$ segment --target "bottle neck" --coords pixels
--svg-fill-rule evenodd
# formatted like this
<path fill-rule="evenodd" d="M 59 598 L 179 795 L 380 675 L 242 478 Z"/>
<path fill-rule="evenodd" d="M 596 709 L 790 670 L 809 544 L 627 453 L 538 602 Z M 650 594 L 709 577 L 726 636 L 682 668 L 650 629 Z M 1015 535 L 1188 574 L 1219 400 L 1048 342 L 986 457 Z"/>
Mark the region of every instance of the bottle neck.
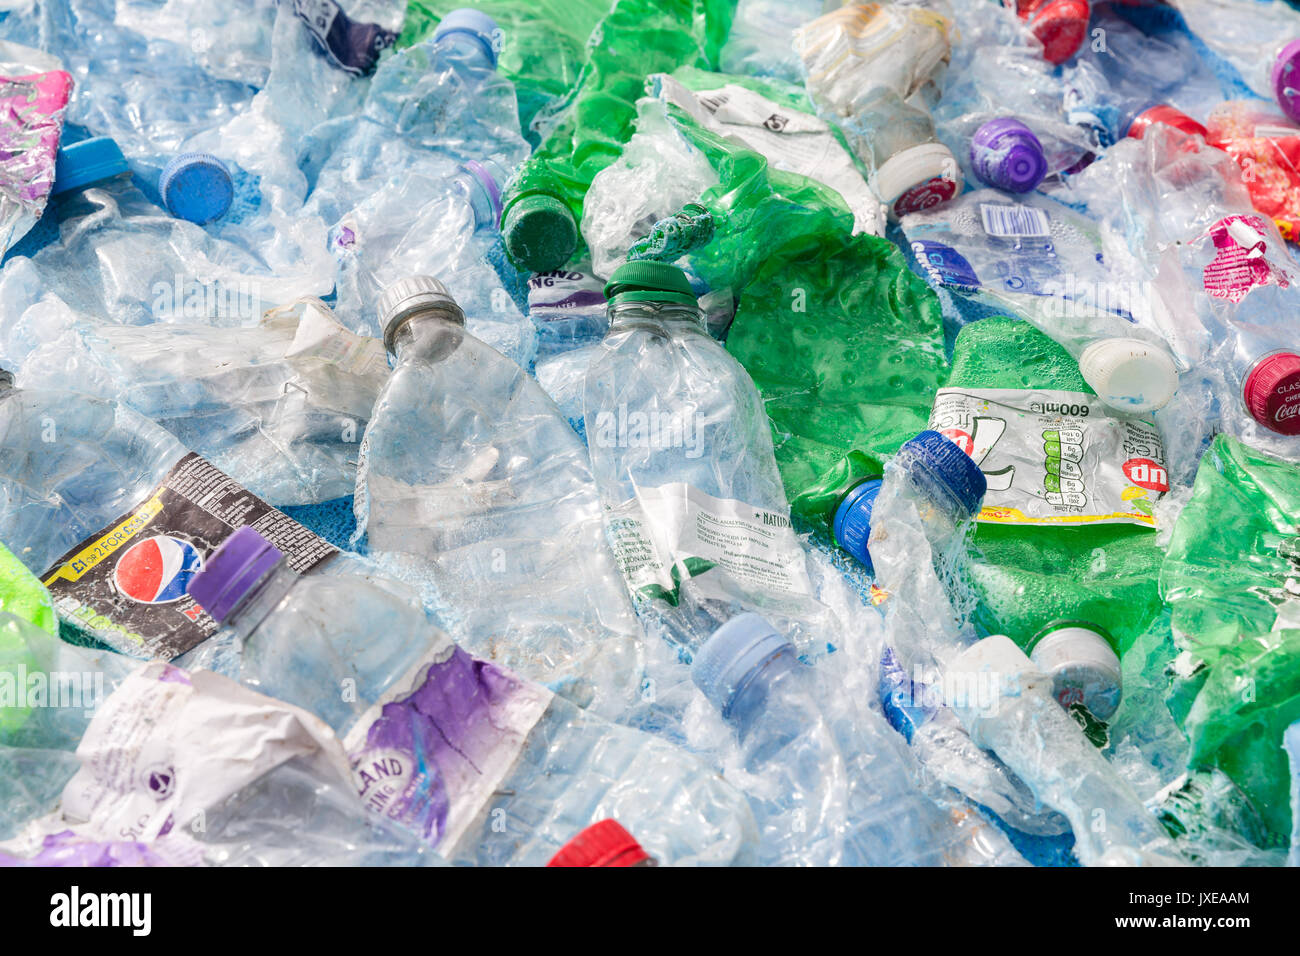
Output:
<path fill-rule="evenodd" d="M 407 318 L 394 334 L 391 349 L 398 364 L 416 361 L 431 363 L 443 360 L 458 348 L 466 335 L 463 316 L 441 309 L 433 309 L 417 313 Z"/>
<path fill-rule="evenodd" d="M 802 665 L 791 653 L 780 653 L 764 664 L 760 670 L 752 675 L 742 688 L 737 691 L 728 708 L 726 719 L 736 729 L 742 740 L 746 738 L 761 717 L 770 710 L 771 699 L 786 682 L 786 678 Z"/>
<path fill-rule="evenodd" d="M 223 626 L 234 630 L 241 640 L 246 640 L 278 605 L 300 577 L 289 565 L 287 560 L 281 560 L 263 575 L 249 590 L 226 617 Z"/>
<path fill-rule="evenodd" d="M 613 333 L 639 328 L 651 329 L 670 335 L 709 334 L 697 305 L 671 302 L 650 302 L 621 300 L 617 299 L 608 305 L 609 331 Z"/>

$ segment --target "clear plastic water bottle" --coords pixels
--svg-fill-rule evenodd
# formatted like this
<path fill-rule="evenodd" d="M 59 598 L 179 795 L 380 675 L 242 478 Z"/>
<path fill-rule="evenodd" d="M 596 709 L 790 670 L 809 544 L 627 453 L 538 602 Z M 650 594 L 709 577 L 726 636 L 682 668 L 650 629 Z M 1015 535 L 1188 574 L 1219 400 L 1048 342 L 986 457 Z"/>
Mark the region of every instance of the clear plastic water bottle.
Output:
<path fill-rule="evenodd" d="M 24 362 L 18 380 L 22 387 L 62 387 L 124 404 L 157 423 L 259 495 L 280 505 L 313 504 L 353 493 L 357 450 L 377 394 L 388 374 L 387 356 L 380 342 L 344 330 L 324 302 L 309 300 L 269 312 L 263 322 L 232 336 L 228 330 L 198 322 L 157 323 L 141 326 L 78 326 L 36 349 Z"/>
<path fill-rule="evenodd" d="M 112 139 L 98 137 L 68 145 L 59 151 L 51 204 L 40 224 L 13 250 L 0 278 L 0 299 L 15 304 L 0 324 L 0 360 L 16 369 L 31 349 L 73 328 L 96 324 L 140 325 L 152 322 L 205 320 L 208 325 L 231 327 L 256 324 L 266 309 L 304 297 L 330 294 L 332 269 L 320 235 L 286 229 L 268 245 L 254 247 L 220 238 L 159 208 L 137 187 L 123 153 Z M 97 269 L 87 272 L 86 262 L 97 262 Z"/>
<path fill-rule="evenodd" d="M 824 115 L 842 126 L 855 153 L 869 167 L 871 188 L 893 218 L 935 206 L 957 195 L 963 186 L 960 165 L 947 147 L 938 141 L 929 111 L 939 98 L 938 82 L 950 57 L 949 18 L 920 6 L 894 4 L 844 7 L 803 26 L 795 33 L 795 46 L 807 72 L 808 91 Z"/>
<path fill-rule="evenodd" d="M 690 283 L 679 267 L 641 260 L 618 267 L 605 287 L 611 327 L 586 376 L 584 421 L 591 461 L 615 554 L 630 590 L 665 628 L 668 639 L 689 648 L 699 646 L 718 625 L 741 610 L 760 610 L 809 645 L 837 632 L 833 615 L 817 600 L 808 577 L 806 553 L 791 529 L 788 503 L 772 449 L 771 431 L 760 395 L 744 369 L 706 330 Z"/>
<path fill-rule="evenodd" d="M 465 314 L 439 280 L 415 275 L 388 287 L 379 306 L 385 322 L 385 343 L 396 365 L 378 400 L 363 440 L 356 495 L 357 534 L 367 536 L 369 553 L 397 575 L 426 589 L 458 643 L 473 653 L 501 663 L 535 680 L 569 682 L 567 692 L 611 717 L 636 696 L 640 682 L 638 625 L 604 536 L 599 502 L 585 448 L 532 376 L 465 330 Z"/>
<path fill-rule="evenodd" d="M 1106 404 L 1124 413 L 1146 412 L 1166 405 L 1178 387 L 1180 367 L 1165 342 L 1167 306 L 1149 284 L 1116 279 L 1107 266 L 1097 225 L 1063 204 L 1036 193 L 1012 197 L 995 190 L 977 190 L 933 211 L 910 214 L 902 225 L 921 272 L 940 294 L 947 313 L 960 324 L 974 317 L 1009 314 L 1025 318 L 1065 348 L 1078 361 L 1084 378 Z"/>
<path fill-rule="evenodd" d="M 374 310 L 384 287 L 412 273 L 436 273 L 465 307 L 472 332 L 526 366 L 535 351 L 535 336 L 503 282 L 522 283 L 507 264 L 496 225 L 501 209 L 501 189 L 509 173 L 529 152 L 520 132 L 514 87 L 495 71 L 499 31 L 490 19 L 473 10 L 457 10 L 444 17 L 432 38 L 386 58 L 371 80 L 365 100 L 354 114 L 334 117 L 315 127 L 297 148 L 295 163 L 308 184 L 304 214 L 318 216 L 329 228 L 328 247 L 336 262 L 337 309 L 348 327 L 379 337 L 384 326 Z"/>
<path fill-rule="evenodd" d="M 128 838 L 157 849 L 173 862 L 204 862 L 215 865 L 432 865 L 441 861 L 410 834 L 369 812 L 357 797 L 339 741 L 317 720 L 299 709 L 246 690 L 215 674 L 187 672 L 163 663 L 145 664 L 111 653 L 75 647 L 11 615 L 0 613 L 0 669 L 9 674 L 43 674 L 61 682 L 63 706 L 32 707 L 26 720 L 0 737 L 0 763 L 7 779 L 22 779 L 22 794 L 5 800 L 0 815 L 0 852 L 26 859 L 39 855 L 55 832 L 89 846 Z M 187 781 L 183 790 L 173 785 L 177 776 Z"/>
<path fill-rule="evenodd" d="M 966 836 L 948 815 L 918 789 L 904 743 L 876 711 L 863 708 L 848 740 L 841 739 L 836 727 L 845 720 L 833 689 L 820 685 L 815 670 L 799 662 L 794 646 L 759 615 L 748 613 L 733 618 L 715 632 L 696 653 L 691 672 L 693 681 L 739 736 L 745 777 L 757 779 L 748 792 L 762 836 L 760 859 L 763 864 L 886 866 L 972 862 L 957 849 Z M 1018 855 L 1006 845 L 1007 863 Z"/>
<path fill-rule="evenodd" d="M 999 635 L 981 640 L 949 662 L 948 700 L 977 744 L 992 750 L 1031 788 L 1038 799 L 1067 817 L 1075 834 L 1075 852 L 1084 865 L 1179 865 L 1183 862 L 1171 838 L 1129 785 L 1085 735 L 1083 729 L 1054 699 L 1051 682 L 1010 639 Z"/>
<path fill-rule="evenodd" d="M 611 814 L 647 835 L 647 848 L 663 862 L 727 863 L 741 861 L 752 848 L 752 821 L 742 798 L 699 761 L 665 742 L 605 721 L 491 663 L 473 659 L 433 626 L 409 590 L 377 576 L 294 574 L 277 550 L 249 527 L 233 534 L 190 584 L 190 594 L 225 625 L 224 637 L 242 645 L 239 675 L 244 684 L 315 712 L 344 739 L 365 804 L 413 830 L 455 863 L 542 865 L 577 831 Z M 657 823 L 675 794 L 689 794 L 692 818 L 670 828 Z"/>

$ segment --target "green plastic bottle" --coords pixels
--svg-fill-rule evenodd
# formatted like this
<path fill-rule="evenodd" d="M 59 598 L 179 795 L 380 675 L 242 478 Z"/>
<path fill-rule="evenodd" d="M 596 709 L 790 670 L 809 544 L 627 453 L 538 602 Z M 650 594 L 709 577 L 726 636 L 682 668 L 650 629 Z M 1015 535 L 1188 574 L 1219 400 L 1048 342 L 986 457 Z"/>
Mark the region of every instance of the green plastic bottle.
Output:
<path fill-rule="evenodd" d="M 583 198 L 595 174 L 618 158 L 633 129 L 636 113 L 635 101 L 644 94 L 647 74 L 670 71 L 683 64 L 713 68 L 730 26 L 735 0 L 617 0 L 592 34 L 588 61 L 562 112 L 556 114 L 547 135 L 504 192 L 501 228 L 506 250 L 517 267 L 539 273 L 562 267 L 579 248 Z"/>
<path fill-rule="evenodd" d="M 10 614 L 53 634 L 58 634 L 58 625 L 50 594 L 36 577 L 6 548 L 0 543 L 0 614 Z M 19 625 L 5 617 L 0 623 L 0 681 L 21 679 L 18 675 L 36 670 L 36 665 L 28 650 Z M 17 690 L 16 686 L 0 687 L 0 735 L 16 730 L 26 722 L 31 709 L 15 700 L 6 700 L 7 695 Z"/>
<path fill-rule="evenodd" d="M 0 543 L 0 613 L 11 613 L 53 634 L 58 634 L 57 619 L 50 594 L 37 578 L 4 545 Z"/>
<path fill-rule="evenodd" d="M 610 9 L 610 0 L 476 0 L 469 4 L 464 0 L 409 0 L 402 32 L 397 43 L 399 49 L 415 44 L 432 35 L 443 18 L 452 11 L 469 5 L 493 18 L 501 29 L 498 71 L 512 81 L 516 90 L 521 127 L 536 146 L 540 139 L 530 129 L 535 117 L 559 101 L 578 82 L 588 58 L 588 41 L 601 19 Z"/>
<path fill-rule="evenodd" d="M 859 485 L 883 473 L 882 461 L 925 427 L 934 395 L 946 372 L 940 304 L 931 290 L 908 269 L 898 248 L 884 239 L 835 231 L 821 234 L 812 249 L 767 260 L 744 290 L 727 341 L 727 349 L 744 365 L 762 394 L 773 431 L 776 456 L 793 510 L 814 527 L 828 533 L 840 502 Z"/>
<path fill-rule="evenodd" d="M 1027 322 L 995 315 L 965 326 L 956 338 L 951 376 L 936 401 L 929 425 L 956 441 L 981 465 L 989 485 L 972 543 L 969 575 L 980 600 L 977 623 L 985 632 L 1007 634 L 1054 677 L 1058 699 L 1066 706 L 1081 704 L 1101 721 L 1117 708 L 1121 691 L 1120 657 L 1162 611 L 1157 580 L 1162 554 L 1155 541 L 1154 501 L 1169 488 L 1162 443 L 1154 424 L 1138 416 L 1119 416 L 1095 398 L 1070 354 Z"/>
<path fill-rule="evenodd" d="M 1191 744 L 1191 768 L 1219 768 L 1244 793 L 1269 832 L 1261 845 L 1279 848 L 1288 846 L 1292 827 L 1290 800 L 1290 768 L 1282 737 L 1289 726 L 1300 719 L 1300 630 L 1289 629 L 1246 638 L 1221 650 L 1193 704 L 1185 724 Z"/>
<path fill-rule="evenodd" d="M 1172 624 L 1178 647 L 1212 663 L 1223 649 L 1237 644 L 1243 637 L 1266 633 L 1276 628 L 1300 627 L 1300 467 L 1257 452 L 1231 437 L 1218 434 L 1200 461 L 1191 497 L 1178 516 L 1160 575 L 1161 593 L 1171 609 Z"/>

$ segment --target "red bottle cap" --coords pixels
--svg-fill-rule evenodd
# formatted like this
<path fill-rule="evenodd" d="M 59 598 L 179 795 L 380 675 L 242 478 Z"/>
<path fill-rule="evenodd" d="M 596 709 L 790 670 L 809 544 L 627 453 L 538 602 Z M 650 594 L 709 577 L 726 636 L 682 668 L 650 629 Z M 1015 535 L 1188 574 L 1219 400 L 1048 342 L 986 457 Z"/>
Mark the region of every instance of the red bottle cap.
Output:
<path fill-rule="evenodd" d="M 561 848 L 548 863 L 546 867 L 629 867 L 651 860 L 650 856 L 622 826 L 612 819 L 606 819 L 591 825 L 580 832 Z"/>
<path fill-rule="evenodd" d="M 1268 356 L 1257 364 L 1246 379 L 1243 392 L 1247 409 L 1255 420 L 1269 429 L 1285 435 L 1300 435 L 1300 355 L 1289 352 L 1280 352 Z"/>
<path fill-rule="evenodd" d="M 1162 124 L 1170 126 L 1190 135 L 1199 135 L 1206 138 L 1208 134 L 1204 126 L 1180 111 L 1170 106 L 1162 104 L 1148 109 L 1132 120 L 1127 135 L 1136 139 L 1142 139 L 1148 127 L 1155 124 Z"/>
<path fill-rule="evenodd" d="M 1053 64 L 1064 63 L 1079 50 L 1086 36 L 1090 17 L 1090 8 L 1087 0 L 1048 0 L 1041 5 L 1031 8 L 1027 19 L 1032 33 L 1044 44 L 1044 59 Z"/>

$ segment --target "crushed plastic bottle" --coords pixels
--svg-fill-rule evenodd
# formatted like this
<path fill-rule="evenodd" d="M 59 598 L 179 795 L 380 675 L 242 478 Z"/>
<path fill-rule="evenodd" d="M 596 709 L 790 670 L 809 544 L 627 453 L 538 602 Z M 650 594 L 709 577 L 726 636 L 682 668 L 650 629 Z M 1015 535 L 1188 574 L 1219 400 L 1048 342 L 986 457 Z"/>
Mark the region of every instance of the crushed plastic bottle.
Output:
<path fill-rule="evenodd" d="M 570 693 L 602 714 L 615 717 L 634 697 L 640 685 L 637 623 L 604 535 L 600 505 L 585 449 L 538 383 L 521 368 L 465 331 L 465 315 L 440 281 L 416 275 L 390 286 L 380 303 L 387 345 L 396 367 L 380 394 L 361 446 L 356 495 L 357 541 L 365 536 L 368 552 L 393 573 L 423 588 L 457 642 L 469 651 L 538 680 L 571 682 Z"/>
<path fill-rule="evenodd" d="M 795 638 L 802 651 L 833 638 L 838 628 L 829 609 L 817 601 L 808 573 L 806 552 L 794 534 L 761 398 L 744 369 L 705 330 L 691 286 L 679 268 L 659 262 L 633 262 L 618 268 L 606 285 L 611 326 L 588 372 L 585 390 L 585 428 L 608 533 L 621 573 L 640 607 L 666 629 L 666 638 L 689 651 L 700 646 L 719 625 L 742 609 L 759 611 Z"/>
<path fill-rule="evenodd" d="M 234 533 L 189 584 L 189 591 L 226 629 L 218 639 L 240 643 L 240 682 L 312 711 L 342 738 L 362 800 L 369 809 L 409 829 L 450 860 L 540 866 L 601 805 L 642 832 L 657 857 L 667 863 L 730 863 L 748 853 L 753 823 L 741 797 L 693 758 L 650 736 L 611 724 L 494 664 L 474 659 L 431 624 L 410 590 L 375 576 L 296 574 L 282 553 L 249 527 Z M 702 813 L 691 825 L 666 832 L 655 823 L 670 794 L 685 791 Z M 511 823 L 503 833 L 494 822 L 503 815 Z"/>

